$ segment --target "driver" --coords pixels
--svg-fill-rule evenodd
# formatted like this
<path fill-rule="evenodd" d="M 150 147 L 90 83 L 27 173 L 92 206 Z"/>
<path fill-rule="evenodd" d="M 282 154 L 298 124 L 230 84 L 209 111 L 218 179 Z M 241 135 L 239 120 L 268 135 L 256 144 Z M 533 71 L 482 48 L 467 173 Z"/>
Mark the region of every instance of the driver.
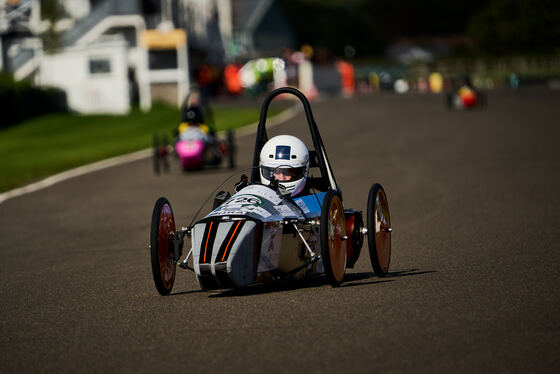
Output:
<path fill-rule="evenodd" d="M 181 122 L 179 126 L 178 132 L 180 134 L 188 129 L 189 126 L 197 126 L 206 134 L 214 135 L 214 130 L 209 126 L 205 124 L 204 117 L 202 110 L 199 106 L 190 106 L 185 109 L 182 113 L 181 118 Z"/>
<path fill-rule="evenodd" d="M 303 142 L 296 137 L 288 135 L 280 135 L 273 138 L 266 142 L 261 151 L 260 156 L 259 166 L 261 181 L 264 185 L 270 185 L 273 179 L 278 180 L 279 192 L 284 195 L 290 194 L 294 196 L 302 192 L 306 186 L 306 182 L 309 170 L 309 153 L 307 148 Z"/>

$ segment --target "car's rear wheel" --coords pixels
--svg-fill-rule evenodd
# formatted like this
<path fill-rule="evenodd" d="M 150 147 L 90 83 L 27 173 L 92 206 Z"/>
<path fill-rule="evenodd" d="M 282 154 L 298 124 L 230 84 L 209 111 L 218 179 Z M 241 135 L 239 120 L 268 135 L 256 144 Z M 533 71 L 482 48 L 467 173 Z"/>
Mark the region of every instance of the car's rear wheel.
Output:
<path fill-rule="evenodd" d="M 340 195 L 337 191 L 329 190 L 324 198 L 321 212 L 320 231 L 321 253 L 323 264 L 328 281 L 333 287 L 337 287 L 342 283 L 345 273 L 347 257 L 346 228 L 344 210 Z"/>
<path fill-rule="evenodd" d="M 150 240 L 150 245 L 152 272 L 155 285 L 158 291 L 162 295 L 166 295 L 171 292 L 174 282 L 176 271 L 176 264 L 174 261 L 174 256 L 173 235 L 175 231 L 175 225 L 173 213 L 170 204 L 166 198 L 161 197 L 157 201 L 154 207 L 151 223 Z"/>
<path fill-rule="evenodd" d="M 347 244 L 347 259 L 346 268 L 353 268 L 360 255 L 361 250 L 363 243 L 363 236 L 362 232 L 363 226 L 363 220 L 361 212 L 354 211 L 350 211 L 345 213 L 346 226 L 346 232 L 348 237 Z"/>
<path fill-rule="evenodd" d="M 382 277 L 386 275 L 389 269 L 391 253 L 391 234 L 392 230 L 391 225 L 387 198 L 384 190 L 381 185 L 376 183 L 371 188 L 369 192 L 367 207 L 367 217 L 368 239 L 370 258 L 373 269 L 376 275 Z"/>

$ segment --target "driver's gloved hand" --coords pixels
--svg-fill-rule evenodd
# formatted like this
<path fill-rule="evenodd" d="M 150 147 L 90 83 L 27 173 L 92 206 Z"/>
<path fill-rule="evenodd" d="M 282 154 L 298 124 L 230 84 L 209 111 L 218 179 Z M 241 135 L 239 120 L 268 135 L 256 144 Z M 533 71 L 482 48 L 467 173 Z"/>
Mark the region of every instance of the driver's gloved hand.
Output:
<path fill-rule="evenodd" d="M 235 191 L 238 192 L 242 189 L 248 186 L 248 178 L 244 173 L 241 177 L 240 181 L 235 184 Z"/>

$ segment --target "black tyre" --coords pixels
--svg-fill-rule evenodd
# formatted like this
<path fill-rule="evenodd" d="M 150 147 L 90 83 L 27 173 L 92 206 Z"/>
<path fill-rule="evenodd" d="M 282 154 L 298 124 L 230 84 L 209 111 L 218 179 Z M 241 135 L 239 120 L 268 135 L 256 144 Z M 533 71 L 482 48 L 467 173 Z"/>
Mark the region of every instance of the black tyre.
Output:
<path fill-rule="evenodd" d="M 376 183 L 371 188 L 369 192 L 367 207 L 367 217 L 368 239 L 370 258 L 373 269 L 377 276 L 384 277 L 387 273 L 389 269 L 391 250 L 391 234 L 392 230 L 391 225 L 387 198 L 384 190 L 381 185 Z"/>
<path fill-rule="evenodd" d="M 172 235 L 175 231 L 175 225 L 173 213 L 170 204 L 166 198 L 161 197 L 157 201 L 154 207 L 151 223 L 150 240 L 150 245 L 152 272 L 155 285 L 158 291 L 162 295 L 166 295 L 171 292 L 174 282 L 176 271 L 176 264 L 174 261 L 174 248 Z"/>
<path fill-rule="evenodd" d="M 235 169 L 236 164 L 235 155 L 235 145 L 233 131 L 229 130 L 227 133 L 227 150 L 229 166 L 230 169 Z"/>
<path fill-rule="evenodd" d="M 348 238 L 347 246 L 349 249 L 347 252 L 347 259 L 346 268 L 353 268 L 360 255 L 363 242 L 363 236 L 362 232 L 363 224 L 363 220 L 361 212 L 359 213 L 355 213 L 345 214 L 346 224 L 346 230 Z"/>
<path fill-rule="evenodd" d="M 347 257 L 346 228 L 344 210 L 340 195 L 337 191 L 329 190 L 324 198 L 321 211 L 320 230 L 320 239 L 321 253 L 323 264 L 329 283 L 334 287 L 339 286 L 342 282 L 345 274 Z"/>

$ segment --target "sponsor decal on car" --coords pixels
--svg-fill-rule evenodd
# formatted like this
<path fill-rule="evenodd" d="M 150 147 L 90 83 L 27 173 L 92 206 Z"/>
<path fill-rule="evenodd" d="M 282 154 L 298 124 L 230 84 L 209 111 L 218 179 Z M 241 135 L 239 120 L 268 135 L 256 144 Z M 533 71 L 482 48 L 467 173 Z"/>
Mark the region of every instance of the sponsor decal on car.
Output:
<path fill-rule="evenodd" d="M 222 205 L 226 209 L 234 207 L 239 207 L 241 208 L 249 206 L 261 206 L 265 203 L 257 196 L 248 194 L 244 195 L 235 196 L 228 201 Z"/>
<path fill-rule="evenodd" d="M 275 205 L 279 205 L 282 199 L 276 192 L 269 188 L 265 186 L 259 185 L 249 185 L 242 190 L 237 194 L 232 197 L 243 195 L 248 195 L 259 196 L 259 198 L 264 199 L 270 202 Z"/>
<path fill-rule="evenodd" d="M 310 210 L 302 199 L 299 199 L 295 201 L 298 206 L 302 209 L 305 214 L 306 214 L 310 212 Z"/>
<path fill-rule="evenodd" d="M 217 216 L 232 216 L 241 215 L 252 214 L 260 218 L 266 218 L 271 216 L 272 214 L 265 209 L 259 206 L 255 206 L 251 205 L 242 206 L 236 205 L 238 206 L 222 206 L 211 213 L 206 217 Z"/>
<path fill-rule="evenodd" d="M 278 206 L 274 206 L 274 208 L 280 215 L 288 217 L 289 216 L 293 216 L 298 213 L 296 212 L 294 212 L 289 206 L 285 205 L 276 205 Z"/>

